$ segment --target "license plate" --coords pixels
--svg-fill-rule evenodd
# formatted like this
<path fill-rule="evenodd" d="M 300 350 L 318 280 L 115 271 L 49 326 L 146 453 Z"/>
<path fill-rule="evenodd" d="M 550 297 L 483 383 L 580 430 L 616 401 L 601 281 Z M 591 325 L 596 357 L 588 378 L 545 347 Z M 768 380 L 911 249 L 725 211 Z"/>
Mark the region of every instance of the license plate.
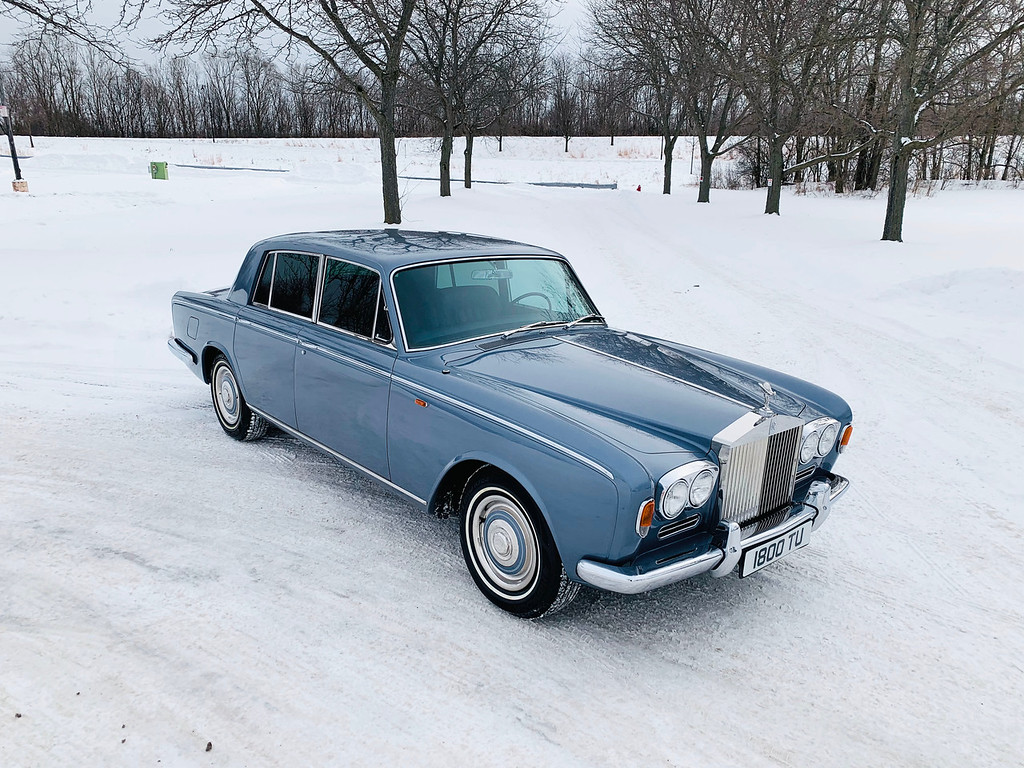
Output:
<path fill-rule="evenodd" d="M 783 558 L 795 550 L 807 545 L 811 528 L 813 521 L 808 521 L 791 531 L 783 534 L 748 550 L 744 551 L 740 565 L 740 578 L 745 577 Z"/>

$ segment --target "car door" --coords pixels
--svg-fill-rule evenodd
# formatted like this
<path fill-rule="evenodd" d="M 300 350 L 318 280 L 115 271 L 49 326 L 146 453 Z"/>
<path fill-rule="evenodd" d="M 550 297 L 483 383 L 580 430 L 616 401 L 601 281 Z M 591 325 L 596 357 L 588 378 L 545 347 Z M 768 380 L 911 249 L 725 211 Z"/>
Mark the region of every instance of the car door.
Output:
<path fill-rule="evenodd" d="M 250 304 L 239 311 L 234 338 L 234 357 L 243 392 L 250 406 L 291 427 L 296 427 L 294 400 L 294 374 L 296 353 L 300 333 L 311 325 L 322 258 L 314 253 L 272 252 L 266 255 Z"/>
<path fill-rule="evenodd" d="M 298 430 L 350 461 L 384 478 L 390 477 L 387 457 L 386 426 L 392 372 L 397 354 L 392 342 L 391 328 L 383 298 L 379 272 L 361 265 L 328 256 L 324 265 L 317 322 L 300 332 L 295 367 L 295 405 Z"/>

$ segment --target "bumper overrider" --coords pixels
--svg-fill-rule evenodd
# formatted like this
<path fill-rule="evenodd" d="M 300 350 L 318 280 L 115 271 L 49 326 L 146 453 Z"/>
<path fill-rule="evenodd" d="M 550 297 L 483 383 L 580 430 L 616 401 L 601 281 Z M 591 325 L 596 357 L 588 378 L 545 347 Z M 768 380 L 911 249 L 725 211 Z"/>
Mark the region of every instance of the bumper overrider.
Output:
<path fill-rule="evenodd" d="M 849 480 L 831 473 L 825 478 L 812 482 L 805 500 L 794 504 L 794 512 L 783 523 L 742 540 L 740 526 L 733 522 L 719 523 L 716 539 L 722 546 L 713 546 L 705 553 L 670 563 L 661 567 L 641 571 L 637 566 L 616 566 L 584 558 L 578 562 L 576 571 L 579 578 L 590 585 L 609 591 L 626 594 L 634 594 L 655 589 L 710 571 L 713 576 L 721 577 L 731 573 L 738 563 L 744 552 L 796 529 L 812 520 L 811 531 L 816 530 L 828 518 L 832 504 L 849 488 Z"/>

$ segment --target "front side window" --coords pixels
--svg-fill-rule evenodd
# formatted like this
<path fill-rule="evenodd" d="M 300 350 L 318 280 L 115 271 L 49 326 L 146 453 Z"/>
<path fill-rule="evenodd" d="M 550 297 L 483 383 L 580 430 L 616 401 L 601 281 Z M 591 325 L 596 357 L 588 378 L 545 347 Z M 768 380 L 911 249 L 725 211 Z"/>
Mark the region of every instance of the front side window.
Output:
<path fill-rule="evenodd" d="M 319 257 L 311 254 L 277 253 L 270 298 L 270 307 L 306 318 L 312 318 L 314 298 L 319 267 Z"/>
<path fill-rule="evenodd" d="M 368 338 L 372 336 L 380 291 L 380 279 L 377 272 L 358 265 L 334 259 L 328 259 L 325 268 L 323 292 L 320 307 L 319 322 Z"/>
<path fill-rule="evenodd" d="M 495 259 L 470 259 L 403 269 L 394 274 L 394 287 L 407 343 L 410 349 L 421 349 L 499 333 L 539 321 L 567 322 L 597 312 L 568 265 L 560 259 L 523 257 Z"/>

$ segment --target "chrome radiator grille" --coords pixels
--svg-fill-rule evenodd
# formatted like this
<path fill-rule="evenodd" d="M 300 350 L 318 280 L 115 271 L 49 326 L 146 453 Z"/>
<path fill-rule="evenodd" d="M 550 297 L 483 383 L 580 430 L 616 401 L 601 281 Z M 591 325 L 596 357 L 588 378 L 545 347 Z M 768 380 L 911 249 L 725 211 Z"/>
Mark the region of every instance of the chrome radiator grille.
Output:
<path fill-rule="evenodd" d="M 721 485 L 723 494 L 722 519 L 736 522 L 742 525 L 755 518 L 778 510 L 792 501 L 797 465 L 797 454 L 802 426 L 797 424 L 771 434 L 771 428 L 754 430 L 732 445 L 724 445 L 720 452 L 723 463 Z"/>

